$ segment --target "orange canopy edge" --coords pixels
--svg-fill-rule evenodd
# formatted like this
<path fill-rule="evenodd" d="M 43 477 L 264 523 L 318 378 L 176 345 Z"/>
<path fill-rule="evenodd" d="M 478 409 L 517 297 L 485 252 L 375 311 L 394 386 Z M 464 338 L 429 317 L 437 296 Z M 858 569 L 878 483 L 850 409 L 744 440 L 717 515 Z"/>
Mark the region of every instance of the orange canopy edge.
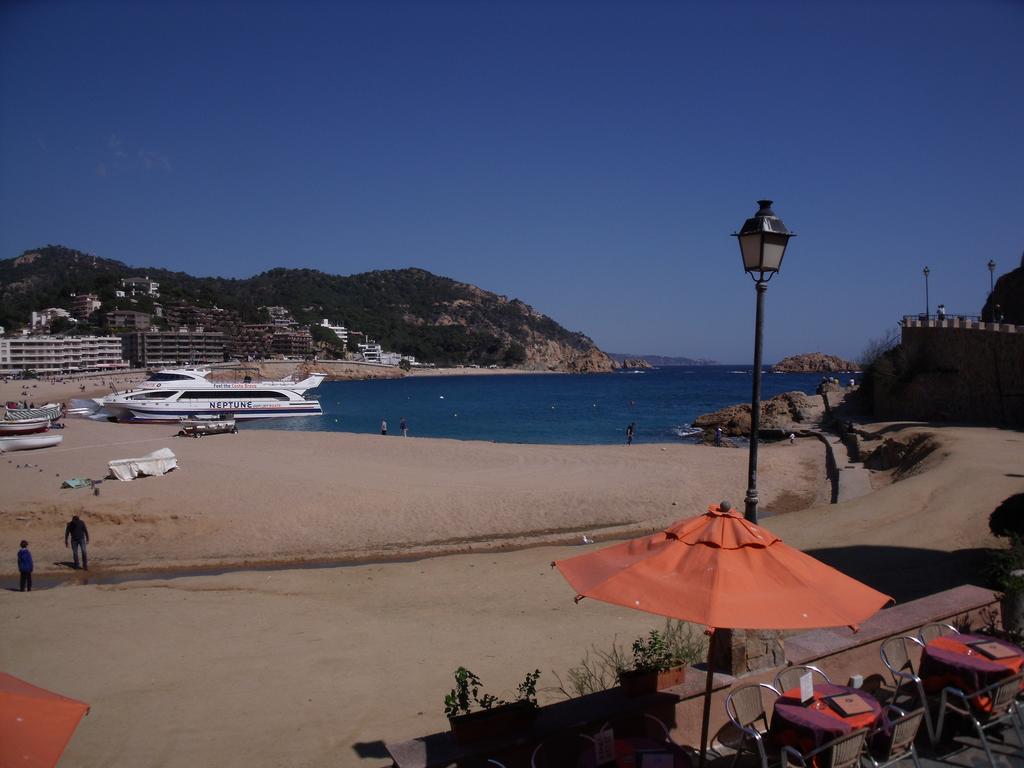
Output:
<path fill-rule="evenodd" d="M 89 712 L 89 705 L 33 685 L 5 672 L 0 672 L 0 766 L 18 766 L 22 768 L 53 768 L 60 758 L 81 718 Z"/>

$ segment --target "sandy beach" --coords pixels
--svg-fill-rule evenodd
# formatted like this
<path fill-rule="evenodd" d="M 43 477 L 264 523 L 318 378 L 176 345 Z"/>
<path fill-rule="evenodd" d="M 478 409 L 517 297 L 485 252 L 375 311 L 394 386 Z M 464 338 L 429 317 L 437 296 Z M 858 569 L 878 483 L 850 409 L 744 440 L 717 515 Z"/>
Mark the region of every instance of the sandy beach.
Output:
<path fill-rule="evenodd" d="M 742 502 L 747 452 L 701 446 L 532 446 L 341 434 L 252 431 L 197 440 L 175 437 L 172 425 L 123 425 L 68 418 L 61 448 L 0 457 L 0 531 L 9 551 L 0 572 L 11 586 L 18 539 L 29 538 L 41 583 L 62 580 L 62 586 L 26 594 L 0 591 L 5 630 L 0 666 L 7 671 L 92 704 L 60 765 L 387 766 L 381 742 L 445 729 L 441 703 L 456 666 L 467 665 L 498 695 L 508 694 L 526 672 L 539 667 L 547 689 L 593 645 L 604 648 L 662 625 L 659 618 L 590 601 L 574 605 L 572 591 L 549 566 L 551 560 L 588 550 L 581 537 L 622 537 L 692 515 L 724 497 Z M 979 552 L 997 543 L 988 535 L 987 516 L 1005 497 L 1023 490 L 1024 435 L 1003 429 L 866 424 L 889 438 L 927 430 L 936 448 L 899 482 L 880 482 L 875 493 L 837 506 L 825 503 L 823 455 L 817 440 L 767 446 L 761 452 L 759 481 L 765 525 L 783 539 L 904 600 L 972 579 Z M 66 476 L 101 478 L 110 459 L 144 454 L 162 446 L 176 451 L 181 469 L 162 477 L 99 484 L 100 494 L 58 488 Z M 440 555 L 414 560 L 135 580 L 132 571 L 235 566 L 241 563 L 336 562 L 410 555 Z M 62 525 L 76 511 L 90 528 L 91 583 L 67 568 Z"/>
<path fill-rule="evenodd" d="M 0 460 L 0 483 L 5 489 L 0 530 L 11 540 L 30 539 L 40 574 L 64 569 L 63 522 L 77 512 L 90 526 L 95 567 L 107 569 L 202 566 L 291 561 L 346 561 L 572 542 L 654 530 L 677 518 L 702 512 L 709 497 L 742 499 L 746 453 L 694 445 L 538 446 L 337 433 L 253 430 L 201 439 L 177 437 L 175 425 L 125 425 L 68 418 L 61 446 L 42 451 L 5 454 Z M 761 488 L 764 509 L 788 511 L 812 503 L 825 492 L 823 459 L 819 446 L 803 440 L 796 446 L 772 446 L 763 452 L 764 483 Z M 75 477 L 102 481 L 111 459 L 140 456 L 164 447 L 174 450 L 180 468 L 166 476 L 129 482 L 103 481 L 95 488 L 61 489 L 62 481 Z M 13 573 L 13 561 L 0 565 L 0 573 Z"/>

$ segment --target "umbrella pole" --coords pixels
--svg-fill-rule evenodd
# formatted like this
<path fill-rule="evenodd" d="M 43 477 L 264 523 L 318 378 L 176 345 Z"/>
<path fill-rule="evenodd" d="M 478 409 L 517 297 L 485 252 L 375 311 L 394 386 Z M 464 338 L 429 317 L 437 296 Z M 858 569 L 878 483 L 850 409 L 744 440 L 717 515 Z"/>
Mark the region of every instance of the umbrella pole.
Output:
<path fill-rule="evenodd" d="M 703 711 L 701 738 L 701 747 L 699 764 L 700 768 L 704 768 L 706 761 L 706 756 L 710 715 L 710 711 L 714 671 L 713 673 L 712 662 L 715 640 L 717 633 L 714 628 L 710 632 L 706 673 L 706 684 Z"/>

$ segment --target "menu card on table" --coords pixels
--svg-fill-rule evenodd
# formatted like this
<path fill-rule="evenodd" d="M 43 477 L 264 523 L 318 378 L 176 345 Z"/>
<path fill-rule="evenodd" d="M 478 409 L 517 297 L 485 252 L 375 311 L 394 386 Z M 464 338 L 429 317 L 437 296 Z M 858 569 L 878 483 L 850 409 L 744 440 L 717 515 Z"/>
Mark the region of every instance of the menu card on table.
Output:
<path fill-rule="evenodd" d="M 860 714 L 864 714 L 872 711 L 871 705 L 860 696 L 853 694 L 843 694 L 830 697 L 827 700 L 830 706 L 834 709 L 841 715 L 845 717 L 849 717 Z"/>
<path fill-rule="evenodd" d="M 984 655 L 993 659 L 1003 659 L 1018 656 L 1018 652 L 999 643 L 992 641 L 984 641 L 971 643 L 970 646 Z"/>
<path fill-rule="evenodd" d="M 804 704 L 809 704 L 813 699 L 813 678 L 811 672 L 807 672 L 799 678 L 800 701 Z"/>
<path fill-rule="evenodd" d="M 604 728 L 594 736 L 595 764 L 599 766 L 611 765 L 615 764 L 614 733 L 612 728 Z"/>

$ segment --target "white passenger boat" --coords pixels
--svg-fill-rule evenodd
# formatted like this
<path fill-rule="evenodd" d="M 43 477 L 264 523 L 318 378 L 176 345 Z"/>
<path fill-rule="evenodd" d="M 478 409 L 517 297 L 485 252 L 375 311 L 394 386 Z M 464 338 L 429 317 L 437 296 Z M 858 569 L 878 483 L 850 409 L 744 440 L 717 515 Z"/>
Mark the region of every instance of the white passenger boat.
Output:
<path fill-rule="evenodd" d="M 318 400 L 304 398 L 305 392 L 318 386 L 326 377 L 321 374 L 314 374 L 301 381 L 262 381 L 222 382 L 208 380 L 209 370 L 187 369 L 169 369 L 153 373 L 136 389 L 95 399 L 104 411 L 120 421 L 177 422 L 183 417 L 225 414 L 238 420 L 300 416 L 321 416 L 322 410 Z"/>
<path fill-rule="evenodd" d="M 0 436 L 0 453 L 23 450 L 28 450 L 49 447 L 60 444 L 63 439 L 63 435 L 55 435 L 49 432 L 42 433 L 8 436 Z"/>

